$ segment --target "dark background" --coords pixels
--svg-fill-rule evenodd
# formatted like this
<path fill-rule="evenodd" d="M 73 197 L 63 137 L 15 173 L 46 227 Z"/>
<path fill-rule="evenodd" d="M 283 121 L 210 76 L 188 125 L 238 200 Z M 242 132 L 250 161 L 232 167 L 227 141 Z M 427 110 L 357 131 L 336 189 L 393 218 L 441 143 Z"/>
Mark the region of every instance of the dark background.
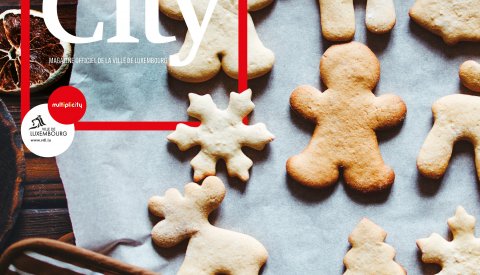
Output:
<path fill-rule="evenodd" d="M 71 224 L 68 212 L 65 194 L 56 163 L 55 158 L 42 158 L 33 154 L 24 146 L 26 165 L 26 179 L 24 183 L 24 194 L 22 206 L 17 222 L 10 236 L 8 244 L 30 237 L 44 237 L 57 239 L 67 233 L 72 232 Z M 77 0 L 59 0 L 58 11 L 60 20 L 64 28 L 69 32 L 75 34 L 76 12 Z M 48 97 L 54 90 L 60 86 L 68 85 L 71 72 L 71 67 L 61 80 L 52 86 L 48 87 L 44 90 L 31 95 L 31 107 L 48 102 Z M 0 94 L 0 98 L 4 101 L 7 107 L 11 113 L 18 127 L 20 127 L 20 99 L 19 95 L 8 95 Z M 0 13 L 10 9 L 20 9 L 20 0 L 0 0 Z M 31 0 L 31 9 L 41 11 L 42 7 L 42 0 Z"/>

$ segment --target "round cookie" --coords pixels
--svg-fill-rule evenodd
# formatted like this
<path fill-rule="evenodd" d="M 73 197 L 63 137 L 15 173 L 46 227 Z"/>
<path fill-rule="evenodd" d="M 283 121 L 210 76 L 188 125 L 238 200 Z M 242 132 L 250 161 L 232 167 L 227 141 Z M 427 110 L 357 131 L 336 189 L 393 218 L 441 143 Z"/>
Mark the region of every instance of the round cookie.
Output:
<path fill-rule="evenodd" d="M 470 60 L 465 62 L 460 66 L 459 76 L 463 85 L 469 89 L 476 92 L 480 92 L 480 64 L 472 60 Z"/>

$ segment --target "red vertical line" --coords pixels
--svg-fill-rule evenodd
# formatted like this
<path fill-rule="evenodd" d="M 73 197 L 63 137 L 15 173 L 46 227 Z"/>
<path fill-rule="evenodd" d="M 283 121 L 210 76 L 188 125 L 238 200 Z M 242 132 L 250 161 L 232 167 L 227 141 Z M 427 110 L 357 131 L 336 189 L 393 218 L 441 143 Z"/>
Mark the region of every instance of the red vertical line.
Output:
<path fill-rule="evenodd" d="M 22 122 L 25 116 L 30 109 L 30 0 L 21 0 L 21 59 L 20 86 L 21 90 L 20 94 L 21 98 L 21 118 Z"/>
<path fill-rule="evenodd" d="M 238 14 L 239 18 L 238 20 L 239 24 L 238 29 L 239 27 L 238 36 L 238 43 L 239 53 L 238 51 L 239 65 L 238 84 L 238 88 L 239 92 L 242 92 L 248 88 L 248 58 L 247 54 L 248 46 L 248 33 L 247 28 L 248 28 L 247 24 L 248 10 L 248 0 L 238 0 Z"/>
<path fill-rule="evenodd" d="M 238 68 L 238 88 L 239 94 L 247 89 L 248 89 L 248 0 L 238 0 L 238 48 L 239 67 Z M 244 118 L 244 123 L 248 125 L 248 117 Z"/>

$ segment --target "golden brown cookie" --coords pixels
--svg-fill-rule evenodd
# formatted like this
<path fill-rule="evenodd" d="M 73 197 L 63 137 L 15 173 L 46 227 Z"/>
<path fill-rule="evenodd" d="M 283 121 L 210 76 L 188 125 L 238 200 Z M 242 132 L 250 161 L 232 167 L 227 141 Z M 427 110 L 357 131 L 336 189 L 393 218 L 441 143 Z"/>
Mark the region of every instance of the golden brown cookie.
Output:
<path fill-rule="evenodd" d="M 472 60 L 470 60 L 463 63 L 460 68 L 459 74 L 462 84 L 469 89 L 476 92 L 480 92 L 480 64 Z"/>
<path fill-rule="evenodd" d="M 480 0 L 417 0 L 409 12 L 410 17 L 421 26 L 430 31 L 442 37 L 446 44 L 455 44 L 460 41 L 480 41 Z"/>
<path fill-rule="evenodd" d="M 353 0 L 345 0 L 341 1 L 335 0 L 320 0 L 321 23 L 323 36 L 328 40 L 335 41 L 347 41 L 353 39 L 355 32 L 355 17 Z M 374 33 L 381 34 L 389 32 L 394 26 L 396 22 L 396 15 L 393 0 L 368 0 L 366 10 L 366 25 L 369 31 Z"/>
<path fill-rule="evenodd" d="M 363 218 L 349 237 L 349 241 L 352 247 L 345 256 L 344 260 L 344 264 L 346 268 L 344 275 L 364 275 L 368 274 L 383 275 L 403 275 L 407 273 L 399 264 L 394 261 L 395 256 L 395 252 L 394 248 L 384 242 L 386 238 L 387 234 L 383 229 L 368 219 Z"/>
<path fill-rule="evenodd" d="M 152 239 L 157 246 L 164 248 L 173 247 L 185 239 L 190 238 L 183 264 L 177 274 L 182 275 L 192 275 L 203 274 L 207 275 L 228 274 L 257 274 L 268 258 L 268 254 L 264 246 L 257 240 L 247 235 L 215 227 L 208 220 L 208 215 L 220 205 L 226 193 L 224 184 L 219 178 L 210 176 L 204 180 L 202 186 L 195 183 L 190 183 L 185 186 L 185 193 L 184 197 L 177 189 L 168 189 L 163 197 L 155 196 L 149 200 L 148 208 L 153 215 L 164 219 L 156 224 L 152 231 Z"/>
<path fill-rule="evenodd" d="M 380 72 L 380 64 L 374 53 L 366 46 L 357 42 L 352 42 L 347 44 L 332 46 L 323 54 L 320 65 L 321 77 L 328 89 L 323 93 L 310 86 L 301 86 L 294 90 L 290 98 L 291 107 L 303 117 L 316 123 L 316 127 L 309 145 L 301 154 L 291 157 L 287 162 L 287 172 L 293 179 L 306 186 L 317 188 L 327 187 L 335 183 L 339 176 L 339 168 L 343 168 L 346 183 L 353 188 L 363 192 L 375 191 L 387 188 L 394 182 L 394 171 L 384 163 L 378 145 L 375 130 L 397 125 L 405 118 L 406 106 L 399 96 L 391 95 L 376 96 L 371 92 L 379 80 Z"/>

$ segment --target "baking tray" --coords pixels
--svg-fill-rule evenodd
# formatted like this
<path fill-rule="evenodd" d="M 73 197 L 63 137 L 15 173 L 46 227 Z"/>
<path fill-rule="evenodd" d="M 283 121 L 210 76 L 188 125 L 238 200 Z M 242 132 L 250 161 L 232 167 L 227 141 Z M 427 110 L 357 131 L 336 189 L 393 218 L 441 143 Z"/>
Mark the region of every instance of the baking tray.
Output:
<path fill-rule="evenodd" d="M 407 13 L 415 0 L 396 1 L 397 24 L 390 34 L 382 35 L 370 34 L 365 27 L 365 0 L 355 1 L 356 31 L 355 40 L 370 47 L 381 62 L 381 79 L 374 92 L 377 97 L 393 92 L 407 103 L 407 117 L 403 124 L 378 133 L 380 148 L 384 161 L 395 170 L 396 178 L 393 187 L 381 193 L 366 195 L 352 190 L 341 180 L 330 188 L 319 190 L 304 187 L 286 175 L 285 164 L 287 159 L 303 150 L 311 138 L 314 126 L 291 110 L 289 100 L 292 91 L 300 85 L 308 84 L 324 91 L 319 72 L 319 61 L 326 49 L 334 43 L 322 39 L 318 0 L 276 1 L 266 8 L 251 14 L 262 42 L 276 54 L 276 61 L 272 72 L 263 77 L 249 81 L 256 107 L 250 118 L 251 123 L 263 122 L 277 138 L 262 151 L 244 150 L 254 162 L 249 182 L 245 184 L 226 176 L 225 165 L 219 165 L 218 174 L 227 187 L 226 197 L 213 219 L 216 226 L 254 236 L 268 249 L 270 255 L 262 275 L 291 274 L 341 274 L 344 269 L 342 260 L 349 249 L 348 236 L 363 217 L 367 217 L 388 232 L 387 243 L 396 249 L 398 262 L 411 274 L 435 274 L 439 267 L 422 263 L 415 241 L 436 232 L 448 238 L 447 219 L 453 215 L 458 205 L 463 205 L 470 214 L 480 218 L 480 191 L 474 167 L 473 148 L 468 142 L 457 145 L 447 172 L 441 180 L 429 180 L 419 174 L 416 167 L 416 157 L 432 125 L 431 104 L 443 96 L 468 92 L 459 83 L 458 72 L 460 64 L 469 59 L 480 60 L 479 43 L 461 43 L 452 47 L 411 20 Z M 175 274 L 183 262 L 186 245 L 164 250 L 153 246 L 150 235 L 154 223 L 150 219 L 146 205 L 151 195 L 161 195 L 169 188 L 182 189 L 191 179 L 190 161 L 199 149 L 182 152 L 173 144 L 167 142 L 166 137 L 170 132 L 119 132 L 77 132 L 71 148 L 57 159 L 66 193 L 77 245 L 107 254 L 117 259 L 167 274 Z M 221 109 L 227 107 L 229 91 L 236 91 L 237 83 L 222 73 L 210 81 L 199 84 L 187 84 L 169 77 L 164 65 L 137 64 L 116 66 L 112 64 L 77 64 L 73 65 L 71 84 L 84 91 L 88 104 L 85 120 L 126 120 L 130 121 L 187 120 L 188 93 L 210 94 Z M 76 45 L 76 57 L 145 56 L 165 57 L 178 51 L 183 42 L 158 46 L 150 44 L 144 39 L 137 45 L 111 45 L 104 41 L 94 44 Z M 105 34 L 115 34 L 115 2 L 105 3 L 100 10 L 93 0 L 83 0 L 79 2 L 77 35 L 90 36 L 99 20 L 105 21 Z M 132 34 L 144 37 L 144 0 L 132 1 Z M 160 15 L 161 34 L 175 35 L 181 40 L 186 31 L 183 24 Z"/>

